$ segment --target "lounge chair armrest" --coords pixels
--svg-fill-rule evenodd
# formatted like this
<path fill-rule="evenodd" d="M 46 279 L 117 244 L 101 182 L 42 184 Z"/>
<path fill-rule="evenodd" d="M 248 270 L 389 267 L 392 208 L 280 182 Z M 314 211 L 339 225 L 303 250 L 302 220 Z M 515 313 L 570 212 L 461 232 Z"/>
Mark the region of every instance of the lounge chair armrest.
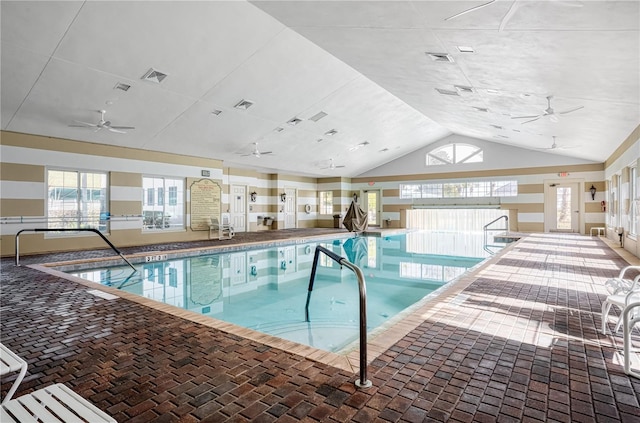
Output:
<path fill-rule="evenodd" d="M 624 274 L 629 270 L 636 270 L 640 271 L 640 266 L 638 265 L 629 265 L 631 266 L 627 266 L 621 269 L 618 277 L 619 279 L 623 279 L 624 278 Z"/>

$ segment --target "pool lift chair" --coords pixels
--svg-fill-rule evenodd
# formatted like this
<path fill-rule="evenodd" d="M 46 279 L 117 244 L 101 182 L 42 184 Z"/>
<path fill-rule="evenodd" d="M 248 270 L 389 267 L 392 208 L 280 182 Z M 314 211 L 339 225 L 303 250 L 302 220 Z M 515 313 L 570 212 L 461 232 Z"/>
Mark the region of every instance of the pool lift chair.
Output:
<path fill-rule="evenodd" d="M 213 217 L 209 220 L 211 221 L 209 227 L 210 231 L 209 238 L 213 239 L 215 233 L 217 232 L 217 236 L 219 240 L 232 239 L 235 234 L 233 227 L 229 223 L 229 214 L 222 214 L 222 223 L 220 223 L 217 217 Z"/>

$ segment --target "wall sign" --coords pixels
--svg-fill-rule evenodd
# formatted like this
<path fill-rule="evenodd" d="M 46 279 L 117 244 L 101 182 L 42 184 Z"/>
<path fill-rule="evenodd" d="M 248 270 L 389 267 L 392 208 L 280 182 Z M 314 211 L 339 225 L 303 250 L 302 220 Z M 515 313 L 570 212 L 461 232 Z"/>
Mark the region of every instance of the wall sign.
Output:
<path fill-rule="evenodd" d="M 192 183 L 190 188 L 191 230 L 196 231 L 205 230 L 209 230 L 209 222 L 212 217 L 216 217 L 220 222 L 221 202 L 221 189 L 219 184 L 209 179 L 202 179 Z"/>

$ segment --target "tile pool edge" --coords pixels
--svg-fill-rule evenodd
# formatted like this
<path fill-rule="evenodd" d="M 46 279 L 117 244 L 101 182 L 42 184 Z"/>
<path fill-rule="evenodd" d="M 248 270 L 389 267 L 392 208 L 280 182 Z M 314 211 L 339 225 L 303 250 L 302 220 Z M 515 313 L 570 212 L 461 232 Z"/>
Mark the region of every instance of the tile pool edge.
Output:
<path fill-rule="evenodd" d="M 187 310 L 83 279 L 53 268 L 56 263 L 25 265 L 28 267 L 78 284 L 93 290 L 99 290 L 129 301 L 199 324 L 292 353 L 305 358 L 357 374 L 360 368 L 358 347 L 353 348 L 345 347 L 342 354 L 322 350 L 280 338 Z M 518 242 L 514 242 L 471 269 L 455 280 L 447 283 L 437 290 L 437 294 L 425 296 L 422 300 L 402 311 L 398 318 L 384 324 L 370 333 L 367 340 L 367 362 L 370 363 L 426 320 L 433 316 L 445 305 L 455 301 L 456 297 L 473 282 L 481 272 L 498 260 Z M 312 236 L 302 239 L 292 240 L 289 245 L 307 242 Z M 174 252 L 194 250 L 201 251 L 202 247 L 193 249 L 174 250 Z M 245 247 L 250 244 L 241 244 Z M 265 243 L 253 243 L 259 245 Z"/>

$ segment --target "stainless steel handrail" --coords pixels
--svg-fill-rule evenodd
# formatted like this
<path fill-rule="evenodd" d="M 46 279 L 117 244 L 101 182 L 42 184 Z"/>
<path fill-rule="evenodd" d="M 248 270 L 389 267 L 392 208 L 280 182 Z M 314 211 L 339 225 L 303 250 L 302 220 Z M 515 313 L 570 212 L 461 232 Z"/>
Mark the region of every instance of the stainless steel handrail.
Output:
<path fill-rule="evenodd" d="M 483 226 L 484 236 L 484 250 L 490 253 L 490 254 L 494 254 L 494 252 L 489 249 L 488 246 L 487 238 L 488 234 L 488 231 L 503 231 L 503 230 L 508 232 L 509 228 L 508 221 L 508 217 L 507 215 L 503 215 Z M 489 226 L 497 222 L 502 219 L 505 219 L 505 227 L 504 229 L 500 228 L 496 229 L 489 229 Z"/>
<path fill-rule="evenodd" d="M 315 252 L 305 308 L 305 316 L 306 322 L 309 322 L 309 304 L 315 278 L 320 251 L 341 265 L 346 267 L 355 273 L 358 281 L 359 291 L 359 315 L 360 355 L 360 379 L 355 381 L 355 385 L 361 389 L 365 389 L 372 386 L 372 382 L 367 379 L 367 344 L 366 289 L 365 279 L 362 271 L 359 267 L 333 252 L 321 246 L 317 246 Z"/>
<path fill-rule="evenodd" d="M 19 237 L 21 233 L 26 232 L 92 232 L 97 234 L 135 271 L 136 269 L 124 256 L 98 229 L 92 228 L 37 228 L 33 229 L 23 229 L 17 232 L 15 240 L 15 250 L 16 254 L 15 261 L 16 266 L 20 266 L 19 261 Z"/>

